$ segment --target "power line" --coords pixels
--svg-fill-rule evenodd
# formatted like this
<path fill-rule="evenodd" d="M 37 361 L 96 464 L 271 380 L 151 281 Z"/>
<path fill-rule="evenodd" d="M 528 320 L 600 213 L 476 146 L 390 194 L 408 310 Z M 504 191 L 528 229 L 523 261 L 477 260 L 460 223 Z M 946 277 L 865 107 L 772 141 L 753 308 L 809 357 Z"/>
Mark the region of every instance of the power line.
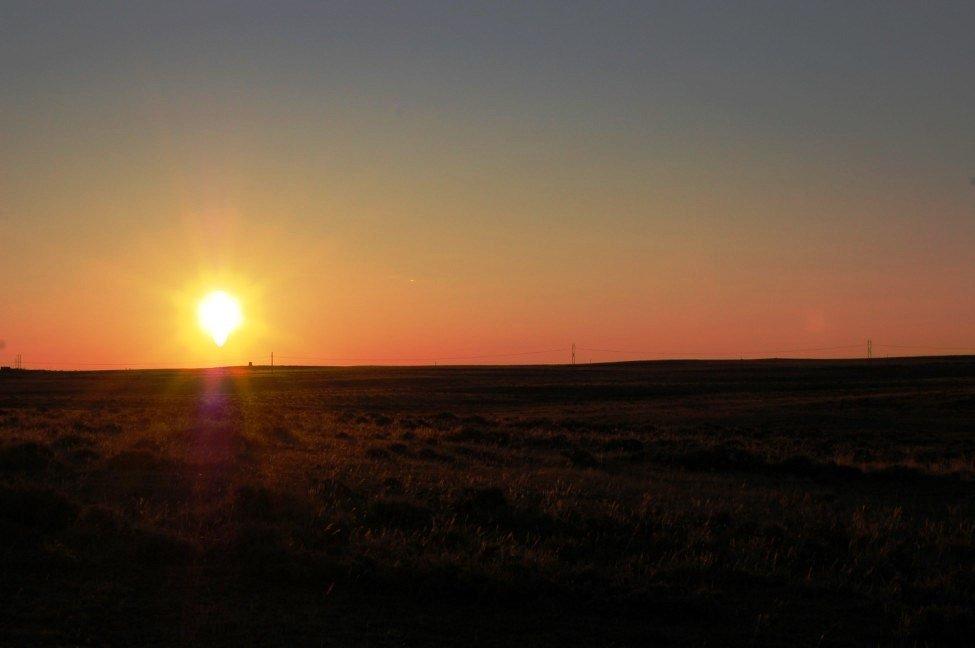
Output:
<path fill-rule="evenodd" d="M 745 351 L 731 354 L 727 353 L 719 354 L 694 353 L 639 350 L 606 349 L 598 348 L 579 347 L 579 350 L 593 352 L 632 355 L 641 355 L 671 357 L 686 356 L 691 355 L 701 357 L 736 357 L 744 355 L 751 356 L 791 353 L 805 353 L 854 349 L 861 348 L 861 344 L 856 344 L 827 347 L 821 347 L 786 349 L 750 351 Z"/>
<path fill-rule="evenodd" d="M 952 347 L 930 346 L 891 345 L 887 344 L 876 344 L 877 347 L 901 349 L 926 350 L 959 351 L 975 352 L 975 347 Z"/>
<path fill-rule="evenodd" d="M 454 361 L 470 361 L 526 357 L 548 354 L 570 353 L 570 361 L 575 364 L 577 352 L 584 352 L 666 359 L 709 359 L 779 357 L 785 354 L 803 354 L 860 349 L 862 354 L 863 342 L 855 344 L 831 346 L 749 351 L 715 354 L 637 349 L 615 349 L 580 346 L 574 343 L 568 347 L 564 347 L 500 353 L 441 356 L 384 356 L 380 357 L 336 356 L 309 356 L 272 354 L 272 363 L 277 359 L 313 363 L 403 363 L 432 364 Z M 97 369 L 134 368 L 157 369 L 172 369 L 186 367 L 183 362 L 150 361 L 130 362 L 98 362 L 48 359 L 29 362 L 29 366 L 41 368 L 54 368 L 67 366 Z M 975 347 L 963 347 L 886 344 L 874 344 L 872 339 L 867 339 L 867 357 L 872 357 L 874 348 L 914 351 L 937 351 L 975 354 Z M 24 367 L 22 354 L 14 356 L 14 367 Z M 223 366 L 247 366 L 247 361 L 228 361 Z M 852 358 L 858 354 L 849 354 Z"/>

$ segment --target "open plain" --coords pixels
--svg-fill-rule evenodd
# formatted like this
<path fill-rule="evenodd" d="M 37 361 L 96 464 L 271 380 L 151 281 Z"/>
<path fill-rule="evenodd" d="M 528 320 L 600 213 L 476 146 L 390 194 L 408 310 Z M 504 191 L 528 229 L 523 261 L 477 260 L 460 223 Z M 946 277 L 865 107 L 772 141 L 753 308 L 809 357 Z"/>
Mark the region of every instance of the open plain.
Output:
<path fill-rule="evenodd" d="M 975 358 L 950 357 L 859 361 L 688 361 L 533 367 L 287 368 L 89 372 L 4 371 L 0 376 L 0 642 L 4 645 L 633 645 L 938 645 L 965 642 L 975 629 Z"/>

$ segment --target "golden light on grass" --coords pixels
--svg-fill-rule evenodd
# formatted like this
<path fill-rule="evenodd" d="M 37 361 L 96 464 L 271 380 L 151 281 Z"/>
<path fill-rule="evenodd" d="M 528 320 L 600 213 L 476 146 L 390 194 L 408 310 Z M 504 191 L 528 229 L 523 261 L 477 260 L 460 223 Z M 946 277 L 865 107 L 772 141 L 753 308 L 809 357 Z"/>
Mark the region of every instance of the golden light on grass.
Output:
<path fill-rule="evenodd" d="M 209 334 L 218 347 L 223 347 L 231 333 L 243 323 L 243 316 L 239 301 L 225 291 L 214 291 L 207 294 L 199 303 L 197 314 L 200 327 Z"/>

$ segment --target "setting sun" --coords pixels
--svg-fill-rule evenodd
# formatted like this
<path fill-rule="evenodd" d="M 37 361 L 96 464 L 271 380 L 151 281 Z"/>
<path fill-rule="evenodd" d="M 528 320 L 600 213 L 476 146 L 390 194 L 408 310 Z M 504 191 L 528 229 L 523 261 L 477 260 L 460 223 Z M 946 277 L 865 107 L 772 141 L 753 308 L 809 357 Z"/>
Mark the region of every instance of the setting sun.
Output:
<path fill-rule="evenodd" d="M 208 294 L 200 301 L 198 309 L 198 320 L 201 328 L 209 334 L 218 347 L 223 347 L 231 333 L 239 327 L 243 321 L 243 316 L 239 303 L 234 297 L 223 291 L 215 291 Z"/>

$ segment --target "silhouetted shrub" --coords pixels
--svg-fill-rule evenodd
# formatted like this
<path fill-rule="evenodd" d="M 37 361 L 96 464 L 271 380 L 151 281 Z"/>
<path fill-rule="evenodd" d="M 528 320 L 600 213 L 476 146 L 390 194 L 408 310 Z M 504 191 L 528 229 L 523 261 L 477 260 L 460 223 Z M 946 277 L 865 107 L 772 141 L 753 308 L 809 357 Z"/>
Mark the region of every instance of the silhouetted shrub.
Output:
<path fill-rule="evenodd" d="M 333 503 L 337 500 L 359 499 L 360 495 L 341 479 L 327 477 L 313 481 L 312 494 L 321 500 Z"/>
<path fill-rule="evenodd" d="M 507 445 L 510 439 L 509 435 L 505 433 L 489 430 L 480 427 L 466 426 L 466 425 L 458 429 L 445 435 L 445 440 L 452 442 L 458 442 L 462 443 L 466 442 L 499 445 Z"/>
<path fill-rule="evenodd" d="M 125 450 L 115 455 L 106 461 L 105 467 L 117 474 L 134 473 L 154 473 L 167 476 L 179 471 L 182 466 L 174 460 L 159 453 L 141 450 Z"/>
<path fill-rule="evenodd" d="M 574 448 L 564 453 L 564 456 L 569 459 L 569 460 L 573 466 L 583 468 L 592 468 L 598 466 L 599 462 L 593 454 L 586 450 L 579 448 Z"/>
<path fill-rule="evenodd" d="M 284 445 L 292 445 L 296 444 L 298 440 L 294 433 L 285 427 L 279 425 L 273 427 L 266 431 L 266 437 L 273 442 Z"/>
<path fill-rule="evenodd" d="M 89 464 L 96 461 L 101 458 L 100 453 L 91 448 L 82 447 L 74 450 L 67 454 L 67 458 L 74 463 Z"/>
<path fill-rule="evenodd" d="M 397 420 L 397 425 L 406 430 L 415 430 L 427 424 L 425 420 L 413 418 L 414 417 L 402 417 Z"/>
<path fill-rule="evenodd" d="M 106 423 L 96 428 L 96 432 L 113 436 L 121 434 L 123 430 L 121 426 L 115 423 Z"/>
<path fill-rule="evenodd" d="M 433 461 L 449 462 L 454 461 L 452 457 L 446 454 L 440 453 L 429 447 L 423 447 L 414 453 L 415 458 Z"/>
<path fill-rule="evenodd" d="M 65 528 L 72 524 L 77 516 L 77 507 L 62 495 L 49 489 L 39 488 L 19 488 L 0 486 L 0 518 L 7 522 L 40 531 L 53 531 Z"/>
<path fill-rule="evenodd" d="M 59 451 L 72 450 L 81 447 L 90 447 L 94 442 L 88 437 L 75 434 L 65 434 L 60 436 L 51 443 L 51 448 Z"/>
<path fill-rule="evenodd" d="M 455 510 L 462 513 L 488 513 L 502 511 L 508 507 L 508 501 L 502 489 L 495 487 L 486 487 L 484 488 L 471 488 L 463 490 L 456 499 L 454 505 Z"/>
<path fill-rule="evenodd" d="M 95 505 L 86 507 L 82 510 L 78 517 L 77 527 L 79 531 L 90 535 L 95 538 L 111 536 L 117 536 L 125 525 L 121 517 L 114 511 L 104 506 Z"/>
<path fill-rule="evenodd" d="M 642 452 L 646 445 L 638 439 L 630 438 L 617 438 L 606 441 L 603 445 L 603 449 L 607 451 L 615 451 L 633 453 Z"/>
<path fill-rule="evenodd" d="M 402 494 L 404 491 L 403 481 L 395 477 L 387 477 L 382 484 L 386 493 L 391 494 Z"/>
<path fill-rule="evenodd" d="M 379 447 L 371 447 L 366 450 L 366 456 L 373 459 L 389 459 L 390 455 L 389 451 L 383 448 Z"/>
<path fill-rule="evenodd" d="M 91 484 L 96 484 L 106 492 L 115 493 L 120 498 L 133 505 L 139 505 L 140 501 L 177 503 L 184 501 L 187 496 L 189 485 L 186 478 L 191 471 L 187 465 L 161 453 L 142 450 L 125 450 L 105 460 L 92 474 Z"/>
<path fill-rule="evenodd" d="M 427 508 L 401 498 L 394 499 L 376 499 L 370 503 L 366 519 L 367 523 L 372 526 L 411 529 L 427 527 L 431 524 L 432 512 Z"/>
<path fill-rule="evenodd" d="M 521 445 L 530 448 L 559 450 L 568 448 L 572 446 L 571 442 L 565 434 L 556 434 L 554 435 L 534 435 L 525 437 L 521 442 Z"/>
<path fill-rule="evenodd" d="M 0 449 L 0 470 L 15 472 L 32 472 L 41 471 L 47 468 L 53 460 L 53 453 L 48 447 L 34 442 L 24 442 Z"/>
<path fill-rule="evenodd" d="M 700 448 L 663 458 L 669 463 L 671 462 L 686 469 L 702 471 L 752 471 L 768 466 L 766 460 L 758 455 L 732 446 L 716 446 L 707 448 Z"/>

